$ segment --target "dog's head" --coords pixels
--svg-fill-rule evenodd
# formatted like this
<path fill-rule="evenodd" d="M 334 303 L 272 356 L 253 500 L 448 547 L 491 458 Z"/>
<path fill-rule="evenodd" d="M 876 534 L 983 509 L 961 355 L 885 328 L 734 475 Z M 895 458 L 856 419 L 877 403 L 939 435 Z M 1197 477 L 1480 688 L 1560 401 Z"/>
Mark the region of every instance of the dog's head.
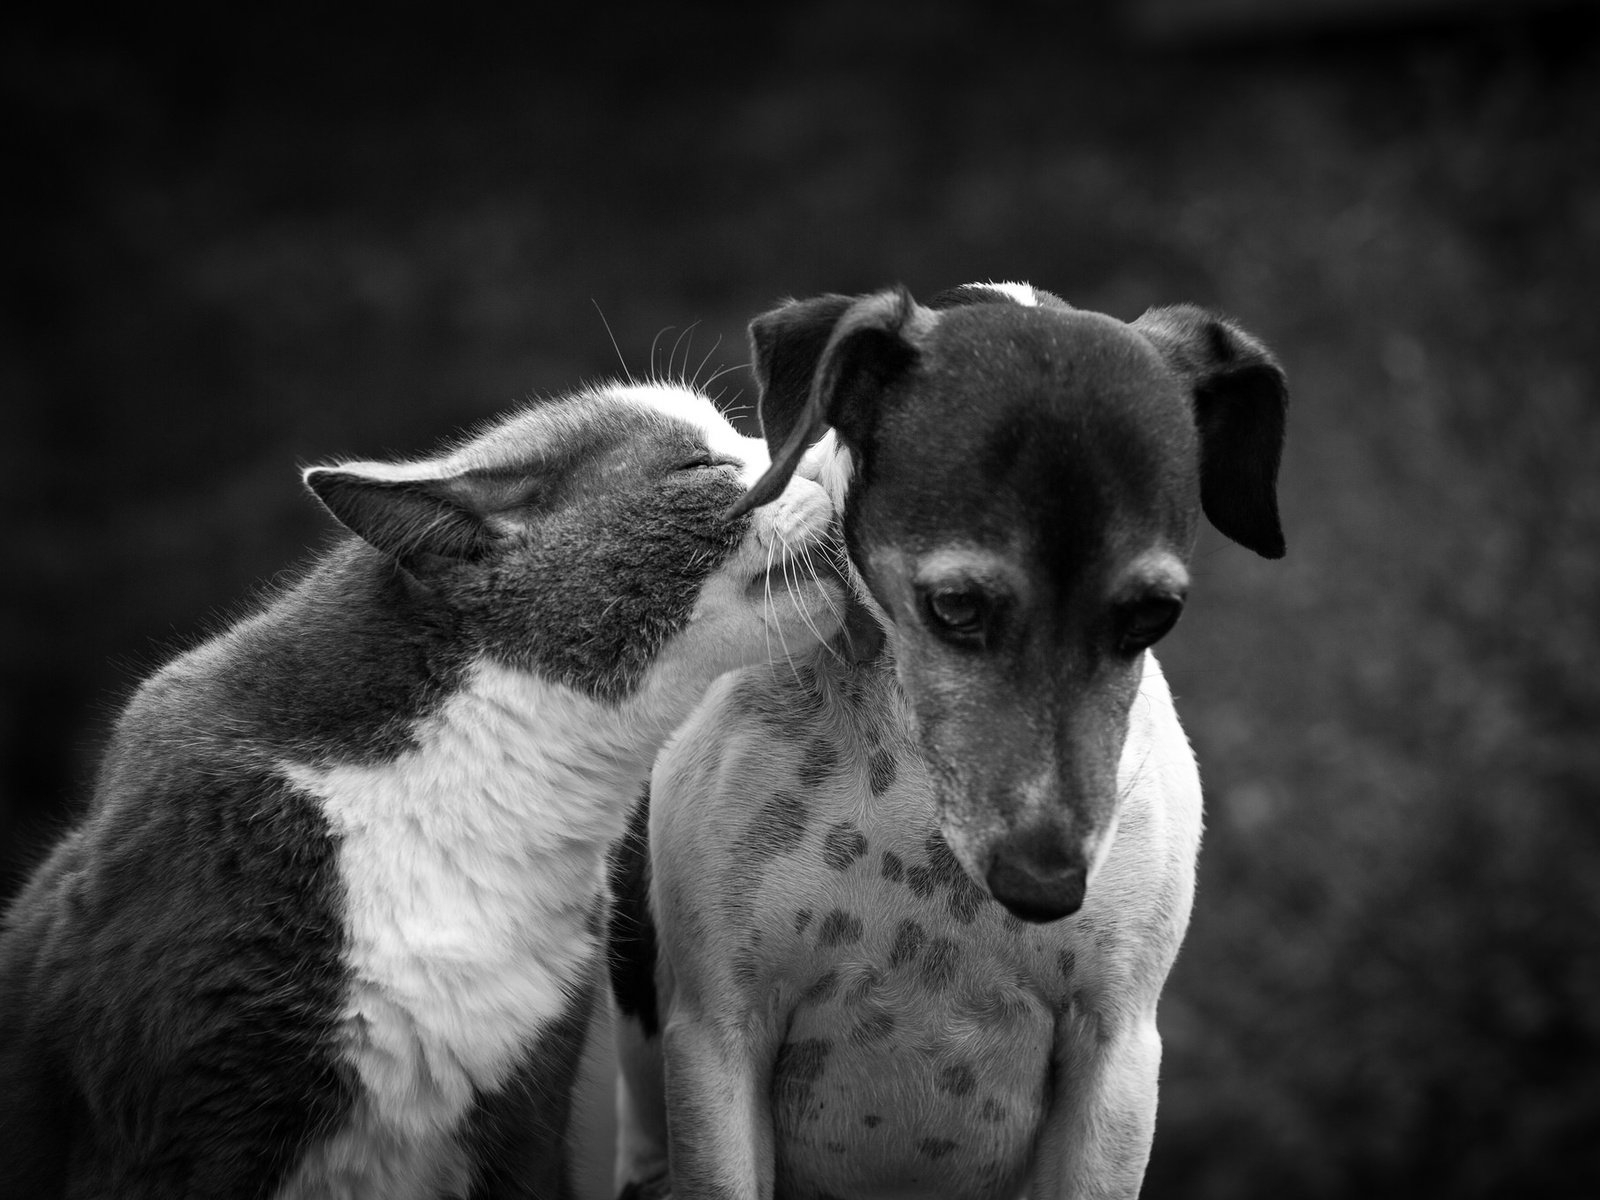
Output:
<path fill-rule="evenodd" d="M 1116 831 L 1118 766 L 1147 651 L 1179 618 L 1189 582 L 1187 564 L 1201 512 L 1223 533 L 1267 558 L 1285 553 L 1275 497 L 1287 397 L 1284 374 L 1263 345 L 1233 325 L 1191 305 L 1150 310 L 1131 324 L 1080 309 L 1025 285 L 972 285 L 919 305 L 904 288 L 862 296 L 829 295 L 786 303 L 751 323 L 762 423 L 774 463 L 740 503 L 749 508 L 776 496 L 813 443 L 831 428 L 840 460 L 827 472 L 842 488 L 844 533 L 863 599 L 882 624 L 937 789 L 942 829 L 965 869 L 1012 912 L 1046 921 L 1075 912 Z"/>

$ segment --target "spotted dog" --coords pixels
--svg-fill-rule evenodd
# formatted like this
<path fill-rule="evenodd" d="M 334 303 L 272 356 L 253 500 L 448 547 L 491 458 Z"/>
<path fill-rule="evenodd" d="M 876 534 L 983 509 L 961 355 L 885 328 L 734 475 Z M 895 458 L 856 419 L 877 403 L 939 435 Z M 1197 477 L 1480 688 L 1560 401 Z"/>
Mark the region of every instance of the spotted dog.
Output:
<path fill-rule="evenodd" d="M 922 306 L 905 290 L 794 301 L 754 320 L 751 333 L 772 468 L 740 502 L 743 510 L 769 501 L 805 458 L 839 505 L 858 610 L 843 639 L 794 670 L 749 669 L 721 679 L 656 761 L 652 800 L 614 864 L 613 984 L 623 1015 L 618 1184 L 635 1193 L 669 1187 L 681 1197 L 1105 1197 L 1138 1193 L 1153 1137 L 1160 1052 L 1156 1005 L 1188 924 L 1202 819 L 1198 771 L 1151 647 L 1175 624 L 1184 603 L 1199 517 L 1266 558 L 1284 553 L 1275 491 L 1287 401 L 1285 376 L 1264 346 L 1232 324 L 1192 306 L 1153 309 L 1131 323 L 1074 308 L 1047 292 L 1016 284 L 965 286 Z"/>

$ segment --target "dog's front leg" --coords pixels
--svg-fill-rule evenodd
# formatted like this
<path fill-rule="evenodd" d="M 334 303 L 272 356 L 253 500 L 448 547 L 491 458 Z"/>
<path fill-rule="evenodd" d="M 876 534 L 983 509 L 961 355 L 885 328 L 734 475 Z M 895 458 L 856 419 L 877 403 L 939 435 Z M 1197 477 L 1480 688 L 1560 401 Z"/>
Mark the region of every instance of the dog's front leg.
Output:
<path fill-rule="evenodd" d="M 769 1088 L 776 1037 L 747 1014 L 709 1013 L 688 1006 L 676 1009 L 664 1032 L 671 1183 L 674 1196 L 684 1200 L 772 1200 L 774 1179 L 774 1151 Z"/>
<path fill-rule="evenodd" d="M 1161 1043 L 1153 1013 L 1114 1017 L 1097 1015 L 1076 1002 L 1057 1018 L 1051 1107 L 1040 1135 L 1028 1193 L 1029 1200 L 1130 1200 L 1139 1194 L 1150 1152 L 1156 1112 Z"/>

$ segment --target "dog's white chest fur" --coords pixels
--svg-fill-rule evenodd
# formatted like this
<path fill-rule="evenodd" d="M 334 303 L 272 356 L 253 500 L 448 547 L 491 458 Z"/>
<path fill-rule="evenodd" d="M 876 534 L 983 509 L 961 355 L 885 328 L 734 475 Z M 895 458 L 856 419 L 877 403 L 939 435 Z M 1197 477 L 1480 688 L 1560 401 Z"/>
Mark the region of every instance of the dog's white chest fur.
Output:
<path fill-rule="evenodd" d="M 466 686 L 418 730 L 417 747 L 391 763 L 370 767 L 284 765 L 290 780 L 320 798 L 339 845 L 351 981 L 340 1033 L 361 1087 L 353 1119 L 313 1153 L 280 1195 L 420 1196 L 469 1186 L 456 1134 L 477 1093 L 500 1088 L 542 1030 L 563 1013 L 574 980 L 591 967 L 597 946 L 593 920 L 605 844 L 620 832 L 621 806 L 616 802 L 647 770 L 612 710 L 534 677 L 479 663 Z"/>

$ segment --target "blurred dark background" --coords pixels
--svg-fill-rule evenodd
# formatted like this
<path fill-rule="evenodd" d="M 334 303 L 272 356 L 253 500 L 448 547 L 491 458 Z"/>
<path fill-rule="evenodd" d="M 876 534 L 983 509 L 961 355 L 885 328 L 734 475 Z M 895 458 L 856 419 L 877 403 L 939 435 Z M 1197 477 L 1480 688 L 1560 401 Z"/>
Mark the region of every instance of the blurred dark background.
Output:
<path fill-rule="evenodd" d="M 1162 654 L 1206 777 L 1209 824 L 1193 930 L 1163 1006 L 1165 1081 L 1148 1197 L 1600 1195 L 1600 470 L 1595 280 L 1600 263 L 1600 32 L 1589 4 L 1476 4 L 1460 0 L 1142 0 L 1126 3 L 802 0 L 786 6 L 601 7 L 477 20 L 466 6 L 362 25 L 281 6 L 183 16 L 7 18 L 0 68 L 6 115 L 0 470 L 7 521 L 0 576 L 0 887 L 7 891 L 85 797 L 108 722 L 135 681 L 324 542 L 329 527 L 297 485 L 296 466 L 330 456 L 416 452 L 526 396 L 613 374 L 731 369 L 712 386 L 731 405 L 751 402 L 742 328 L 783 295 L 1019 277 L 1123 318 L 1183 298 L 1223 309 L 1276 347 L 1295 385 L 1282 495 L 1291 556 L 1271 565 L 1207 533 L 1190 611 Z"/>

